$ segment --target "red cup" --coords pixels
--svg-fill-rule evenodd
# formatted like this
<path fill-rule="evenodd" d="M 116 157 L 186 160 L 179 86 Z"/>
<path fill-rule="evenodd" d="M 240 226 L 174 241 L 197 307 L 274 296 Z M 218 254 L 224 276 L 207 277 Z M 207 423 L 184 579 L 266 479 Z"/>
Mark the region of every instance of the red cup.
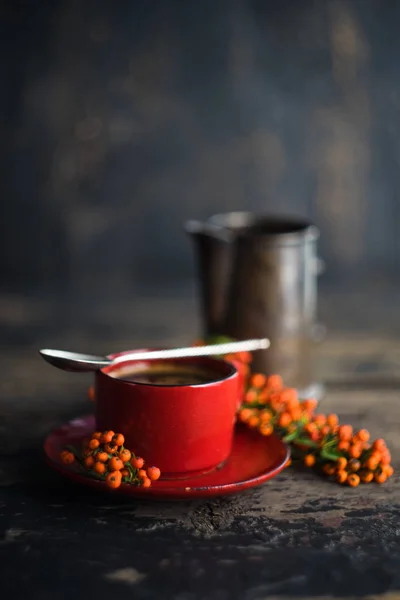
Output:
<path fill-rule="evenodd" d="M 137 455 L 144 458 L 148 466 L 154 465 L 160 468 L 163 478 L 183 477 L 210 471 L 224 462 L 230 455 L 238 401 L 239 374 L 234 365 L 218 359 L 206 357 L 172 359 L 174 364 L 179 363 L 201 367 L 215 376 L 210 382 L 191 385 L 160 385 L 133 382 L 111 376 L 111 372 L 117 372 L 129 365 L 141 369 L 164 361 L 135 361 L 131 359 L 97 371 L 95 376 L 96 422 L 98 430 L 112 430 L 123 434 L 126 440 L 125 445 Z M 109 357 L 114 358 L 128 353 L 119 353 Z"/>

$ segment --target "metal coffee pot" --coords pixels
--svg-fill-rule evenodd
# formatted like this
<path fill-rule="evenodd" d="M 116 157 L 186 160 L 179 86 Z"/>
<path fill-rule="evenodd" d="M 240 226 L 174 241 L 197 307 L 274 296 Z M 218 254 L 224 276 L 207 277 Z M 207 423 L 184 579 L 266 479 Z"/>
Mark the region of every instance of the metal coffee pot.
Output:
<path fill-rule="evenodd" d="M 316 323 L 317 296 L 317 276 L 322 270 L 323 262 L 316 256 L 316 243 L 320 233 L 314 225 L 299 219 L 274 216 L 263 216 L 245 212 L 232 212 L 215 215 L 204 222 L 191 220 L 185 223 L 185 230 L 193 238 L 197 259 L 204 335 L 224 335 L 239 339 L 268 337 L 271 342 L 270 349 L 254 353 L 253 370 L 265 374 L 280 373 L 287 386 L 296 387 L 301 397 L 314 397 L 318 399 L 323 395 L 323 386 L 315 381 L 315 364 L 314 355 L 316 343 L 321 337 L 322 327 Z"/>

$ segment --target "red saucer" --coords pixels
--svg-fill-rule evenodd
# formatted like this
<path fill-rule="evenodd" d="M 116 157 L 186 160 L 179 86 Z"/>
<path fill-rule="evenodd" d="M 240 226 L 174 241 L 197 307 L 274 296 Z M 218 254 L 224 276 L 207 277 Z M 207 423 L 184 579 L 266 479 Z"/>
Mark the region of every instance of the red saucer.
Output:
<path fill-rule="evenodd" d="M 236 493 L 260 485 L 280 473 L 289 460 L 290 452 L 287 446 L 275 435 L 265 437 L 255 431 L 251 431 L 248 427 L 239 425 L 235 431 L 232 453 L 224 465 L 210 473 L 179 480 L 158 480 L 149 488 L 142 488 L 123 483 L 117 490 L 109 490 L 103 481 L 96 480 L 79 473 L 79 467 L 67 466 L 61 463 L 59 456 L 66 445 L 80 446 L 82 440 L 95 430 L 94 416 L 87 416 L 70 422 L 49 434 L 44 443 L 46 459 L 50 466 L 76 482 L 103 491 L 131 496 L 135 498 L 163 499 L 176 500 L 218 496 Z"/>

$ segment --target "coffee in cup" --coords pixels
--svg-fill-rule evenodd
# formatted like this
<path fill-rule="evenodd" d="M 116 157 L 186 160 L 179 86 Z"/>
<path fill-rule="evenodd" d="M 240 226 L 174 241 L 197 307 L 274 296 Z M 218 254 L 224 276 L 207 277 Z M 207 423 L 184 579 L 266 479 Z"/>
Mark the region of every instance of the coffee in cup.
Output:
<path fill-rule="evenodd" d="M 161 363 L 150 364 L 144 368 L 127 366 L 110 373 L 110 376 L 129 382 L 143 384 L 168 386 L 181 385 L 198 385 L 205 384 L 220 378 L 219 374 L 208 369 L 200 368 L 195 365 L 187 365 L 172 361 L 165 361 Z"/>

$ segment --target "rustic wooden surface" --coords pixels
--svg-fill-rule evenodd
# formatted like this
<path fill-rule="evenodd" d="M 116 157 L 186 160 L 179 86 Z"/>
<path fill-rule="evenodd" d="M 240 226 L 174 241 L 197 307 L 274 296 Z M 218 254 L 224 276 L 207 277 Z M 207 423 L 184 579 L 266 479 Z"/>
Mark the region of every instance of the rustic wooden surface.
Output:
<path fill-rule="evenodd" d="M 48 469 L 42 461 L 41 442 L 47 432 L 67 419 L 91 411 L 85 393 L 91 376 L 66 374 L 47 366 L 36 354 L 37 347 L 48 346 L 104 351 L 139 345 L 186 343 L 198 333 L 193 294 L 178 300 L 171 294 L 169 298 L 145 297 L 116 304 L 108 300 L 91 311 L 66 302 L 0 296 L 2 376 L 0 386 L 0 572 L 3 594 L 19 598 L 69 598 L 72 593 L 102 598 L 126 593 L 129 597 L 185 600 L 237 598 L 243 600 L 293 596 L 400 599 L 400 482 L 397 474 L 385 486 L 368 485 L 355 490 L 338 486 L 303 470 L 293 467 L 260 488 L 230 498 L 176 503 L 123 501 L 73 486 Z M 330 301 L 340 313 L 329 319 L 330 331 L 318 354 L 320 377 L 329 387 L 321 409 L 334 412 L 357 427 L 367 427 L 374 437 L 385 436 L 392 450 L 395 469 L 400 467 L 399 409 L 400 365 L 400 345 L 396 336 L 396 321 L 390 330 L 386 315 L 363 330 L 360 310 L 353 328 L 334 325 L 344 306 L 357 312 L 357 302 L 332 297 L 323 303 L 325 316 L 332 315 Z M 370 299 L 367 314 L 382 314 Z"/>

